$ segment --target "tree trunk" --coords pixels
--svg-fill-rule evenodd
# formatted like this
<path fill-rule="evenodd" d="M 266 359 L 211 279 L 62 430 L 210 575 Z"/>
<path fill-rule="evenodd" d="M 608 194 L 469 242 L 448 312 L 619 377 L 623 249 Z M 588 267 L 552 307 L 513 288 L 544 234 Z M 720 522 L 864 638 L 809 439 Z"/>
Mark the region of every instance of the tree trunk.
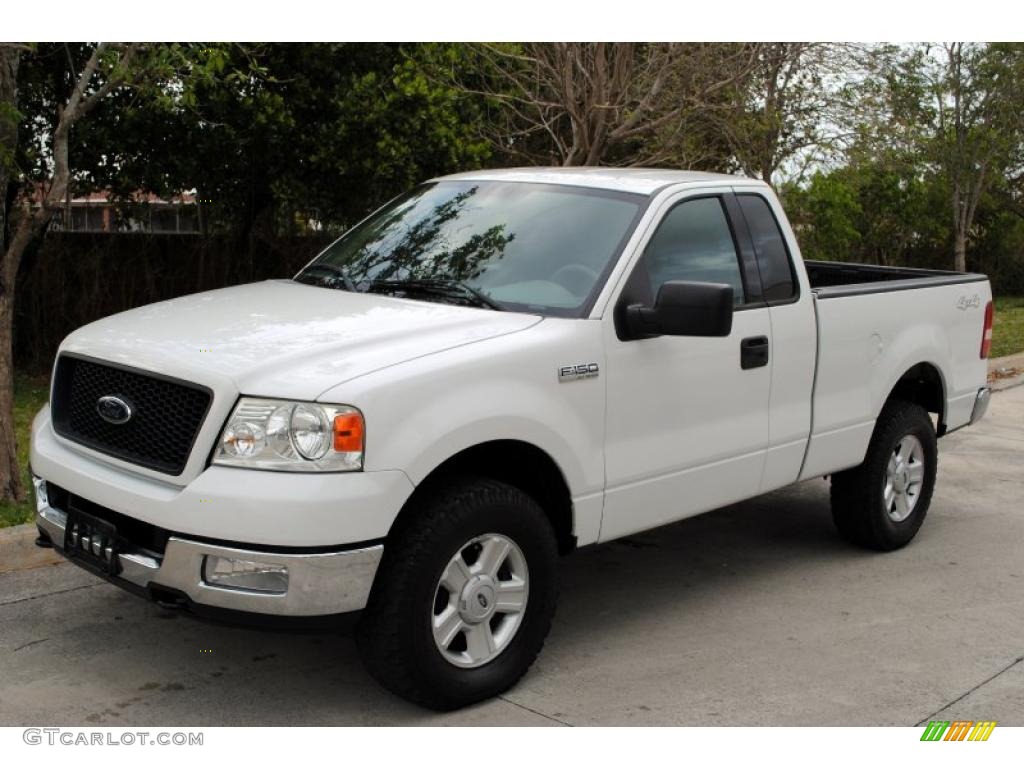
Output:
<path fill-rule="evenodd" d="M 13 420 L 13 373 L 13 360 L 10 330 L 12 326 L 13 314 L 13 296 L 4 292 L 0 297 L 0 336 L 5 340 L 0 345 L 0 413 L 2 417 L 0 421 L 0 499 L 20 501 L 25 498 L 25 490 L 22 478 L 22 469 L 18 461 L 15 428 Z"/>
<path fill-rule="evenodd" d="M 966 272 L 966 233 L 958 228 L 956 229 L 954 237 L 954 270 L 960 272 Z"/>
<path fill-rule="evenodd" d="M 14 395 L 13 342 L 13 311 L 17 261 L 12 261 L 7 249 L 7 229 L 6 208 L 11 166 L 17 143 L 17 121 L 11 117 L 17 101 L 17 76 L 21 52 L 17 47 L 0 46 L 0 501 L 20 501 L 26 498 L 21 469 L 17 457 L 17 445 L 13 415 Z"/>
<path fill-rule="evenodd" d="M 17 457 L 17 445 L 14 421 L 14 371 L 13 348 L 13 321 L 16 279 L 22 257 L 35 232 L 31 215 L 26 211 L 22 215 L 2 257 L 0 268 L 0 501 L 21 501 L 25 499 L 25 490 L 22 478 L 22 470 Z"/>

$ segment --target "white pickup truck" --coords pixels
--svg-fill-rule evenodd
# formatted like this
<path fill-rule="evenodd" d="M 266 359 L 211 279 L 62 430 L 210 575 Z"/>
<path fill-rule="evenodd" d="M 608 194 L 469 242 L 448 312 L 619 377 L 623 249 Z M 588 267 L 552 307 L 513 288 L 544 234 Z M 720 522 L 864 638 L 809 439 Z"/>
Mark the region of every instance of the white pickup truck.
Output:
<path fill-rule="evenodd" d="M 323 251 L 295 277 L 196 294 L 124 312 L 83 327 L 63 341 L 53 371 L 50 404 L 34 420 L 31 451 L 41 542 L 118 585 L 166 605 L 227 619 L 324 617 L 357 612 L 356 639 L 369 670 L 390 690 L 430 708 L 453 708 L 497 694 L 520 679 L 542 647 L 556 607 L 559 554 L 669 523 L 810 478 L 830 475 L 832 515 L 841 535 L 860 545 L 886 551 L 908 544 L 925 519 L 936 477 L 937 437 L 981 419 L 987 405 L 986 366 L 993 315 L 985 276 L 803 260 L 776 196 L 763 183 L 736 177 L 665 170 L 521 169 L 457 174 L 428 182 L 381 208 Z"/>

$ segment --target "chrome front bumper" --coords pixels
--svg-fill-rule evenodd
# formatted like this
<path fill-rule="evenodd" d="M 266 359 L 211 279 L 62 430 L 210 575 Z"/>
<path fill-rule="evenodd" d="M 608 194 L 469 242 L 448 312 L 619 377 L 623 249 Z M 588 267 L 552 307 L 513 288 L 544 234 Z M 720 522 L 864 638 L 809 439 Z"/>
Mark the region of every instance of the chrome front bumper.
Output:
<path fill-rule="evenodd" d="M 122 548 L 116 556 L 120 569 L 112 581 L 122 580 L 148 591 L 163 589 L 182 593 L 198 605 L 251 613 L 281 616 L 324 616 L 356 611 L 365 607 L 383 549 L 382 544 L 338 552 L 316 553 L 282 553 L 221 546 L 171 536 L 162 555 Z M 273 593 L 211 585 L 204 579 L 204 564 L 210 556 L 257 562 L 286 567 L 288 576 L 286 591 Z M 65 512 L 48 505 L 42 479 L 34 477 L 37 501 L 36 525 L 57 548 L 63 550 L 67 517 Z"/>

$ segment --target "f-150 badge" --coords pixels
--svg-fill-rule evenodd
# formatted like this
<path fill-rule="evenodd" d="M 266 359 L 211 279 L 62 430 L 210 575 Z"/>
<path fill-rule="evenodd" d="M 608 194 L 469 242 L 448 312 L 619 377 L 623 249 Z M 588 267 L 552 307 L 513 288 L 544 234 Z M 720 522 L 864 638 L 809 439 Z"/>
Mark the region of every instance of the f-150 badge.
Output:
<path fill-rule="evenodd" d="M 597 363 L 589 363 L 587 364 L 580 364 L 561 367 L 558 370 L 558 378 L 560 383 L 576 380 L 597 377 L 599 373 L 599 367 Z"/>

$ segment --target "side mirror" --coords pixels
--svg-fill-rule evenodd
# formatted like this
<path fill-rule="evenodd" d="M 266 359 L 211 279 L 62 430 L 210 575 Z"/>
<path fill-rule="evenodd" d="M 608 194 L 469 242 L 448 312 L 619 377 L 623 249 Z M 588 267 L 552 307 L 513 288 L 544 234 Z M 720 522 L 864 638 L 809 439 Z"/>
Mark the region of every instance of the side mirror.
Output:
<path fill-rule="evenodd" d="M 714 337 L 725 337 L 731 333 L 734 304 L 734 291 L 731 285 L 723 284 L 680 281 L 668 281 L 661 286 L 653 308 L 635 304 L 625 308 L 625 320 L 631 338 L 641 338 L 660 335 Z"/>

